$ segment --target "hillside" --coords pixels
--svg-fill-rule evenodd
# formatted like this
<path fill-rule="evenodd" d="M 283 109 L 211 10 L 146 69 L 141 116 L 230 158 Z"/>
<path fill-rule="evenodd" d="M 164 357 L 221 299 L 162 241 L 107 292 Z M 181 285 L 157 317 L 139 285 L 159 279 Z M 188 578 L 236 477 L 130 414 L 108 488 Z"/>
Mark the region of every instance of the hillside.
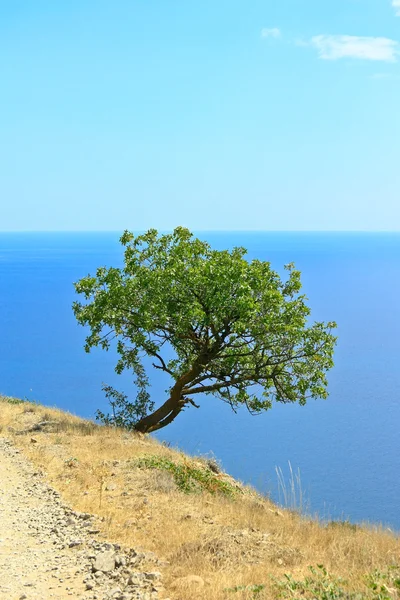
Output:
<path fill-rule="evenodd" d="M 155 554 L 161 565 L 164 589 L 159 597 L 174 600 L 233 600 L 294 598 L 390 600 L 400 598 L 400 540 L 394 533 L 379 527 L 359 526 L 339 522 L 323 523 L 277 507 L 269 500 L 223 473 L 215 461 L 185 455 L 148 437 L 117 429 L 102 427 L 55 409 L 0 396 L 0 437 L 9 439 L 44 475 L 47 482 L 60 493 L 62 500 L 77 512 L 95 514 L 99 542 L 106 540 L 126 548 L 139 547 Z"/>

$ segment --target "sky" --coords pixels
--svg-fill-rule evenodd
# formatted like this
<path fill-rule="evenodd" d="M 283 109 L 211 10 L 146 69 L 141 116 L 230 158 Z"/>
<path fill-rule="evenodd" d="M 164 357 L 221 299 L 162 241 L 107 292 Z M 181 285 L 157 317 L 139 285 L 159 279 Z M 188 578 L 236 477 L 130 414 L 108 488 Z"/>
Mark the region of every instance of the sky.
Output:
<path fill-rule="evenodd" d="M 179 225 L 201 230 L 400 230 L 400 0 L 113 0 L 1 0 L 0 11 L 0 231 L 171 229 Z"/>

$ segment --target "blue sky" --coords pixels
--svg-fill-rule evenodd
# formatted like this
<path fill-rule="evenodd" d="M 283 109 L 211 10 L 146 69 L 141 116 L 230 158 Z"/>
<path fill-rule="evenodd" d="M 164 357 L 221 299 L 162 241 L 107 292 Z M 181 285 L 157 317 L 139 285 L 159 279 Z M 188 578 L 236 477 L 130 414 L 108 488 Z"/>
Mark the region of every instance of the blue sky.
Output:
<path fill-rule="evenodd" d="M 114 0 L 2 0 L 0 10 L 0 230 L 75 230 L 170 229 L 181 224 L 196 230 L 400 230 L 400 0 Z"/>

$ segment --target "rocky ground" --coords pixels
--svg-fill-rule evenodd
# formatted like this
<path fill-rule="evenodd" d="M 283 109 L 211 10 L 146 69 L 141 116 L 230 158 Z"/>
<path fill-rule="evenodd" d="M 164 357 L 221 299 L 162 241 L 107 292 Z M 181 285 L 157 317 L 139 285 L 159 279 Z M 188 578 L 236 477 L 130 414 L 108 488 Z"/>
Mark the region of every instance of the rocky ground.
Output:
<path fill-rule="evenodd" d="M 93 515 L 75 512 L 63 503 L 58 493 L 46 484 L 41 474 L 35 470 L 9 441 L 0 437 L 0 598 L 10 600 L 36 600 L 76 598 L 83 600 L 160 600 L 162 595 L 161 574 L 158 569 L 162 564 L 153 554 L 131 549 L 122 549 L 117 545 L 97 540 L 99 532 Z"/>

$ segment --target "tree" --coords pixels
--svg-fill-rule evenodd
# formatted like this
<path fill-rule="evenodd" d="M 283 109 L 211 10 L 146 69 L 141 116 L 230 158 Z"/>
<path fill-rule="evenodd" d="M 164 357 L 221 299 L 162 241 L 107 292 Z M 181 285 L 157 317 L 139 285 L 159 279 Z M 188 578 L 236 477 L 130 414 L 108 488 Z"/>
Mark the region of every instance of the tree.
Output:
<path fill-rule="evenodd" d="M 178 227 L 170 234 L 160 235 L 154 228 L 142 235 L 135 236 L 127 231 L 119 239 L 125 248 L 123 268 L 99 268 L 94 276 L 87 276 L 75 284 L 76 291 L 84 296 L 85 302 L 74 302 L 73 309 L 79 323 L 90 327 L 90 333 L 86 339 L 85 351 L 97 346 L 107 350 L 114 339 L 119 357 L 115 370 L 119 373 L 128 368 L 136 375 L 137 398 L 130 403 L 127 397 L 108 386 L 104 388 L 113 408 L 113 415 L 99 414 L 103 421 L 143 432 L 153 432 L 171 423 L 184 408 L 190 405 L 198 407 L 194 399 L 201 394 L 209 394 L 226 402 L 234 409 L 244 404 L 251 413 L 259 413 L 271 407 L 273 401 L 305 404 L 308 398 L 324 398 L 328 397 L 326 373 L 333 365 L 333 352 L 336 340 L 331 331 L 337 326 L 333 322 L 308 324 L 309 310 L 301 290 L 300 272 L 291 264 L 286 266 L 288 274 L 284 281 L 265 261 L 245 259 L 246 250 L 240 247 L 222 251 L 213 250 L 209 244 L 196 238 L 186 228 Z M 146 357 L 150 357 L 154 368 L 163 371 L 171 378 L 171 386 L 166 397 L 156 409 L 147 389 Z"/>

